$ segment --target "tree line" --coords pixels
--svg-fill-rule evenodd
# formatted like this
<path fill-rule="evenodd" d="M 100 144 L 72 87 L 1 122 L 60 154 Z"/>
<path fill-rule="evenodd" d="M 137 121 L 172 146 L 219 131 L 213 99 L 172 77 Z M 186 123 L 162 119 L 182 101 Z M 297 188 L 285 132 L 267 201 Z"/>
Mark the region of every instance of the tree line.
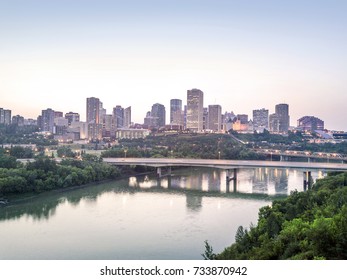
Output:
<path fill-rule="evenodd" d="M 117 168 L 101 162 L 99 158 L 94 156 L 88 157 L 83 160 L 66 159 L 58 163 L 56 161 L 46 157 L 37 158 L 34 162 L 29 162 L 25 164 L 18 163 L 14 157 L 1 155 L 0 158 L 0 194 L 3 195 L 11 193 L 39 192 L 49 190 L 82 185 L 107 179 L 117 178 L 121 174 Z"/>
<path fill-rule="evenodd" d="M 295 259 L 299 260 L 310 259 L 347 259 L 347 173 L 332 173 L 325 178 L 318 180 L 312 189 L 305 192 L 292 192 L 286 199 L 273 201 L 272 206 L 267 206 L 260 209 L 258 217 L 258 222 L 256 226 L 251 225 L 249 229 L 245 229 L 241 225 L 238 229 L 235 238 L 235 243 L 220 253 L 215 255 L 211 251 L 211 247 L 205 252 L 204 257 L 214 259 L 264 259 L 268 260 L 277 259 Z"/>

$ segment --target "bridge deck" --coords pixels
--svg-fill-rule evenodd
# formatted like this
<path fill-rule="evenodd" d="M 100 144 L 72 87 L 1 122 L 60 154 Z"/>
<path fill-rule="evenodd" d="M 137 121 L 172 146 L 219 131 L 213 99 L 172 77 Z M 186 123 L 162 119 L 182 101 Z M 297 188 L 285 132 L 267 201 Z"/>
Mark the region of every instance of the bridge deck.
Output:
<path fill-rule="evenodd" d="M 347 171 L 347 164 L 337 163 L 329 163 L 307 162 L 295 162 L 273 161 L 238 160 L 225 160 L 203 159 L 172 158 L 103 158 L 104 162 L 114 165 L 138 165 L 156 167 L 182 166 L 200 167 L 209 167 L 225 169 L 242 168 L 256 168 L 260 167 L 277 168 L 287 168 L 302 169 L 307 171 L 314 170 L 339 171 Z"/>

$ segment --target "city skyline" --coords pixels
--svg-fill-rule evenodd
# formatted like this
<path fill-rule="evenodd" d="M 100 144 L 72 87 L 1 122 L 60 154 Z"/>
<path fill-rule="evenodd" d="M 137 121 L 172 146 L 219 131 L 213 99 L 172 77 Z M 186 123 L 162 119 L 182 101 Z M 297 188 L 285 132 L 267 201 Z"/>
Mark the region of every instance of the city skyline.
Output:
<path fill-rule="evenodd" d="M 285 103 L 290 105 L 291 126 L 295 126 L 297 120 L 303 116 L 314 115 L 324 120 L 326 128 L 347 131 L 347 112 L 345 108 L 347 86 L 345 79 L 347 55 L 345 51 L 347 43 L 344 27 L 347 23 L 344 13 L 347 3 L 343 1 L 318 2 L 312 1 L 191 1 L 168 3 L 164 1 L 131 1 L 124 3 L 120 1 L 27 1 L 1 1 L 0 24 L 7 27 L 0 30 L 0 107 L 12 110 L 12 116 L 19 114 L 27 118 L 36 118 L 43 109 L 50 108 L 59 111 L 81 113 L 81 119 L 85 119 L 85 97 L 97 96 L 104 104 L 109 114 L 116 105 L 132 106 L 132 121 L 141 123 L 148 109 L 155 103 L 163 104 L 166 108 L 170 108 L 170 98 L 186 100 L 186 90 L 199 87 L 204 93 L 204 105 L 220 104 L 223 112 L 230 111 L 251 116 L 254 109 L 266 108 L 272 114 L 276 104 Z"/>

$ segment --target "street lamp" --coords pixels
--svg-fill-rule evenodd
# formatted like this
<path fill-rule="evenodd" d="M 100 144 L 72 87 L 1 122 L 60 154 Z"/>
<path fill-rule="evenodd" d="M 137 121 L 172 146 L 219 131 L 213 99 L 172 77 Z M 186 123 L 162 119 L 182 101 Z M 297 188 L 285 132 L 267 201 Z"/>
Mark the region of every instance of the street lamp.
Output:
<path fill-rule="evenodd" d="M 218 158 L 220 161 L 220 156 L 221 152 L 219 150 L 218 152 Z"/>

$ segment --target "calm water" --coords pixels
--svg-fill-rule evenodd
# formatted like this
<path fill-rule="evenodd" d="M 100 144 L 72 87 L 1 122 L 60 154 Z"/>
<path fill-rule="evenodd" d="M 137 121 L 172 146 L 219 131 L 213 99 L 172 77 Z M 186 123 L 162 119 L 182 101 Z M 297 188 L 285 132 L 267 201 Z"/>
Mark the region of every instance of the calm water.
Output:
<path fill-rule="evenodd" d="M 201 255 L 204 251 L 204 240 L 208 240 L 215 252 L 219 252 L 234 241 L 234 236 L 239 224 L 249 228 L 250 223 L 256 223 L 259 208 L 270 204 L 275 195 L 285 195 L 296 189 L 302 191 L 302 171 L 267 169 L 255 169 L 243 170 L 239 172 L 236 193 L 232 187 L 228 194 L 224 171 L 213 169 L 201 169 L 187 168 L 173 171 L 171 179 L 165 178 L 158 181 L 152 176 L 133 177 L 108 183 L 98 184 L 81 189 L 46 193 L 21 202 L 0 208 L 0 259 L 202 259 Z M 315 179 L 323 175 L 318 172 L 312 174 Z"/>

